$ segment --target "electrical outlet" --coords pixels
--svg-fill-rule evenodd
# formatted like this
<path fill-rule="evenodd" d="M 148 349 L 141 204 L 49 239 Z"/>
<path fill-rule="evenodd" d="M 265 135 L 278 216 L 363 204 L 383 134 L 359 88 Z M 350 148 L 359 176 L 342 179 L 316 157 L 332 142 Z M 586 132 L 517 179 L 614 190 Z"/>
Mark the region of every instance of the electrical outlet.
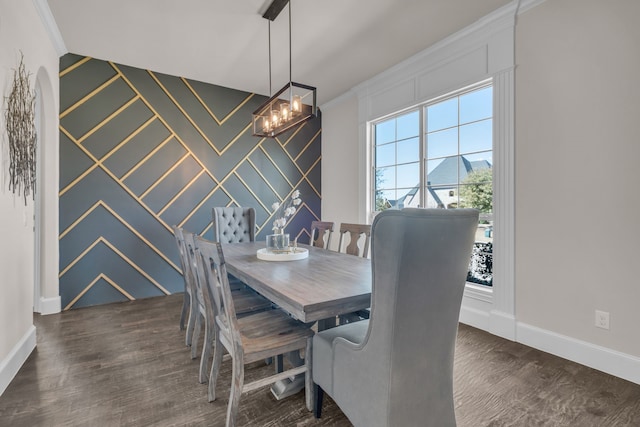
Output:
<path fill-rule="evenodd" d="M 595 313 L 595 325 L 596 327 L 604 329 L 609 330 L 609 324 L 610 316 L 609 312 L 599 311 L 601 310 L 596 310 Z"/>

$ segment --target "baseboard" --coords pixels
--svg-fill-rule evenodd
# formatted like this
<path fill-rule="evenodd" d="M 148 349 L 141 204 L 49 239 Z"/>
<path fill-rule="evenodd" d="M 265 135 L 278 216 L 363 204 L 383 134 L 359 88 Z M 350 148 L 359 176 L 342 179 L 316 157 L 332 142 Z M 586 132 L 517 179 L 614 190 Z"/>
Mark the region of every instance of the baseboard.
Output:
<path fill-rule="evenodd" d="M 61 298 L 62 297 L 58 296 L 53 298 L 47 298 L 41 297 L 39 303 L 40 314 L 45 315 L 60 313 L 61 311 Z"/>
<path fill-rule="evenodd" d="M 18 343 L 14 347 L 4 360 L 0 361 L 0 396 L 1 396 L 36 346 L 36 328 L 32 324 L 29 329 Z"/>
<path fill-rule="evenodd" d="M 640 358 L 586 342 L 526 324 L 518 322 L 516 326 L 517 341 L 523 344 L 555 355 L 632 382 L 640 385 Z"/>
<path fill-rule="evenodd" d="M 474 308 L 463 305 L 460 312 L 459 319 L 460 322 L 473 327 L 486 331 L 490 331 L 489 324 L 489 314 L 484 310 Z"/>

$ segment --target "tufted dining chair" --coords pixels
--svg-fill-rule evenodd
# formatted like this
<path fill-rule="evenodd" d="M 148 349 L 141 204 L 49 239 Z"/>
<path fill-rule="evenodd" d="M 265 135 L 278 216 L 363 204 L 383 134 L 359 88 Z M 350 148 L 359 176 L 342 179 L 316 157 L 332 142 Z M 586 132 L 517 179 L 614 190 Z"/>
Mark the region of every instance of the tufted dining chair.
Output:
<path fill-rule="evenodd" d="M 470 209 L 423 209 L 407 208 L 402 210 L 387 210 L 376 216 L 372 225 L 372 303 L 370 319 L 340 326 L 317 333 L 313 341 L 312 372 L 316 387 L 315 415 L 320 418 L 323 392 L 328 393 L 355 426 L 431 426 L 444 427 L 456 425 L 453 396 L 453 360 L 460 308 L 471 251 L 478 219 L 478 211 Z"/>
<path fill-rule="evenodd" d="M 213 223 L 213 242 L 230 243 L 251 242 L 255 241 L 255 210 L 250 207 L 215 207 L 212 209 Z"/>
<path fill-rule="evenodd" d="M 251 242 L 255 241 L 255 235 L 256 225 L 254 208 L 248 207 L 215 207 L 212 209 L 213 227 L 213 241 L 223 243 L 234 243 Z M 238 289 L 245 288 L 244 284 L 238 279 L 231 275 L 228 278 L 232 289 Z"/>
<path fill-rule="evenodd" d="M 325 249 L 329 248 L 331 238 L 334 227 L 334 222 L 318 221 L 312 221 L 311 226 L 310 241 L 310 245 L 318 247 Z"/>

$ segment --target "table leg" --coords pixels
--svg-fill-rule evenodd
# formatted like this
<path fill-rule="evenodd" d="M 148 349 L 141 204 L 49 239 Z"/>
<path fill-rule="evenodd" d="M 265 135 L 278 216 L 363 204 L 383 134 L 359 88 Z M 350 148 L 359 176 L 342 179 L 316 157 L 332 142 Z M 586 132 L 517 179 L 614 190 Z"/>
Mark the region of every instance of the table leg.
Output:
<path fill-rule="evenodd" d="M 297 393 L 304 389 L 305 385 L 305 374 L 299 374 L 297 376 L 276 382 L 271 388 L 272 393 L 277 400 L 280 400 Z M 318 331 L 325 330 L 337 326 L 337 318 L 335 317 L 334 317 L 318 321 Z M 300 366 L 305 363 L 298 351 L 287 353 L 287 358 L 294 367 Z M 312 407 L 307 409 L 312 410 Z"/>
<path fill-rule="evenodd" d="M 305 383 L 305 374 L 300 374 L 292 378 L 288 378 L 274 383 L 271 389 L 272 393 L 277 400 L 280 400 L 297 393 L 304 389 Z M 300 356 L 299 351 L 295 351 L 287 353 L 287 357 L 293 367 L 304 365 L 304 360 Z"/>

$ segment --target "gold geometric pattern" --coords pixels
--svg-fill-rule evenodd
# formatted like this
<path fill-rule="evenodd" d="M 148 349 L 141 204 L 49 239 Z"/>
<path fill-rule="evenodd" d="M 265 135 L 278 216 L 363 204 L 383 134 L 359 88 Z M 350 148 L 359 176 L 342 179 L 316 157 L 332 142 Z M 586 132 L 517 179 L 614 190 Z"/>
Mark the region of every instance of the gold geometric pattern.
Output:
<path fill-rule="evenodd" d="M 250 135 L 251 112 L 265 100 L 262 96 L 86 57 L 69 54 L 61 58 L 60 85 L 60 289 L 64 309 L 147 297 L 183 291 L 183 283 L 171 227 L 175 224 L 211 238 L 211 209 L 215 206 L 251 206 L 255 208 L 259 239 L 270 233 L 272 219 L 271 203 L 285 200 L 296 188 L 302 192 L 303 203 L 286 230 L 306 242 L 310 221 L 320 218 L 321 118 L 317 118 L 275 139 L 259 139 Z"/>

